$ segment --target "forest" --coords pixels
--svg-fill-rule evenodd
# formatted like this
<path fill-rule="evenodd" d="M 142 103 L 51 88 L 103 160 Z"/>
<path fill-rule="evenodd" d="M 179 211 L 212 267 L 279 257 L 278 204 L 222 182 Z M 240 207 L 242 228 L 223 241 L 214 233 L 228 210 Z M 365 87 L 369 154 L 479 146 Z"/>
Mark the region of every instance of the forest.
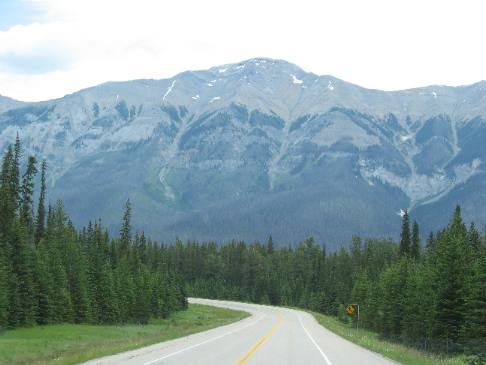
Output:
<path fill-rule="evenodd" d="M 61 323 L 92 323 L 97 324 L 134 323 L 147 323 L 151 317 L 166 317 L 173 312 L 187 308 L 187 301 L 182 283 L 168 266 L 163 254 L 163 247 L 149 240 L 143 234 L 132 235 L 130 201 L 126 203 L 118 238 L 111 238 L 100 222 L 91 222 L 83 229 L 77 230 L 70 221 L 60 200 L 53 206 L 46 204 L 46 161 L 41 162 L 39 178 L 36 158 L 31 156 L 22 164 L 22 151 L 19 138 L 14 145 L 7 148 L 2 161 L 0 180 L 0 329 L 12 329 L 17 327 Z M 40 181 L 37 204 L 33 203 L 36 180 Z M 22 165 L 26 168 L 21 172 Z"/>
<path fill-rule="evenodd" d="M 130 200 L 125 204 L 118 237 L 112 239 L 100 221 L 91 222 L 79 231 L 69 219 L 60 200 L 52 206 L 46 202 L 46 161 L 41 162 L 39 174 L 36 158 L 29 156 L 23 165 L 19 138 L 14 145 L 7 148 L 2 161 L 0 180 L 0 329 L 56 323 L 92 323 L 96 324 L 147 323 L 151 318 L 164 317 L 187 307 L 187 296 L 241 301 L 302 308 L 338 317 L 345 322 L 357 321 L 356 316 L 349 317 L 344 310 L 346 305 L 354 302 L 360 306 L 360 326 L 377 332 L 384 338 L 405 343 L 427 351 L 470 354 L 480 361 L 486 361 L 486 235 L 472 223 L 467 227 L 457 206 L 446 228 L 429 235 L 422 243 L 418 222 L 411 222 L 408 212 L 403 215 L 399 244 L 390 239 L 362 239 L 356 235 L 349 246 L 330 253 L 310 237 L 294 246 L 282 247 L 274 243 L 270 235 L 266 243 L 234 241 L 225 244 L 176 241 L 172 244 L 161 244 L 146 238 L 143 233 L 132 233 Z M 34 184 L 37 180 L 40 184 L 37 194 Z"/>
<path fill-rule="evenodd" d="M 360 305 L 360 326 L 376 331 L 384 338 L 405 343 L 427 351 L 471 354 L 477 359 L 485 360 L 486 344 L 486 237 L 473 225 L 466 227 L 457 206 L 447 227 L 436 233 L 431 233 L 423 245 L 420 239 L 419 226 L 416 221 L 411 224 L 408 213 L 404 214 L 399 245 L 388 239 L 369 239 L 364 242 L 358 237 L 354 237 L 348 249 L 342 248 L 336 252 L 328 252 L 310 238 L 292 247 L 277 248 L 270 235 L 267 243 L 248 243 L 235 241 L 221 246 L 215 243 L 177 242 L 170 248 L 170 266 L 186 284 L 186 292 L 191 296 L 224 299 L 304 308 L 321 313 L 337 316 L 344 321 L 350 321 L 344 307 L 352 302 Z M 356 321 L 356 315 L 351 320 Z"/>

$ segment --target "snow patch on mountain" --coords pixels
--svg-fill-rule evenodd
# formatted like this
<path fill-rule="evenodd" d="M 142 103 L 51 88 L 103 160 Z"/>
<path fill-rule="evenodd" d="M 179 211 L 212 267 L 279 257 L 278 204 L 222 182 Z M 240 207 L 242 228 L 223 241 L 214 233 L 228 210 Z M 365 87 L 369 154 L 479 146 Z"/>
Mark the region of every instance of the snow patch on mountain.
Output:
<path fill-rule="evenodd" d="M 291 74 L 292 80 L 294 84 L 302 84 L 303 82 L 303 80 L 299 79 L 293 74 Z"/>
<path fill-rule="evenodd" d="M 173 80 L 171 84 L 168 88 L 162 99 L 162 100 L 164 103 L 167 97 L 172 91 L 176 83 L 176 80 Z"/>

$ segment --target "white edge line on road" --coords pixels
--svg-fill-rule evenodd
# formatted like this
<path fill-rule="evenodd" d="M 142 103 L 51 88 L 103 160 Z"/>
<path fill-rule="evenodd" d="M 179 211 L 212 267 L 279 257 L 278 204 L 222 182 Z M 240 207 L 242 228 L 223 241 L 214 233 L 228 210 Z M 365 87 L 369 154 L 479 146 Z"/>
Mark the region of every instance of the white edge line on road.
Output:
<path fill-rule="evenodd" d="M 314 339 L 310 334 L 303 324 L 300 314 L 297 315 L 300 323 L 305 332 L 311 341 L 315 346 L 323 357 L 324 358 L 328 365 L 332 365 L 331 361 L 330 361 L 326 355 L 322 350 Z"/>
<path fill-rule="evenodd" d="M 147 362 L 142 365 L 151 365 L 168 358 L 179 354 L 184 352 L 198 347 L 211 342 L 222 338 L 240 331 L 257 323 L 265 317 L 267 315 L 263 315 L 254 321 L 244 326 L 215 337 L 211 338 L 207 340 L 191 346 L 187 347 L 175 352 L 168 354 L 164 356 L 148 362 Z"/>

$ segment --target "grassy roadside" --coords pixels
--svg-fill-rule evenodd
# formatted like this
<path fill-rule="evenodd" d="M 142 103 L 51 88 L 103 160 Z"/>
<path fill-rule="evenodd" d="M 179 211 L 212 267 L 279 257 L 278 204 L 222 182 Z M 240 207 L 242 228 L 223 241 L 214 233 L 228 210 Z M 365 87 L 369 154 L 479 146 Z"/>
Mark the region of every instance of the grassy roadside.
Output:
<path fill-rule="evenodd" d="M 375 352 L 383 355 L 404 365 L 466 365 L 464 357 L 440 357 L 395 343 L 383 340 L 379 338 L 378 334 L 371 331 L 361 329 L 357 330 L 333 317 L 320 314 L 314 312 L 310 312 L 322 326 L 344 338 L 356 344 Z"/>
<path fill-rule="evenodd" d="M 176 313 L 167 319 L 155 320 L 147 325 L 102 326 L 88 325 L 73 325 L 69 324 L 42 326 L 12 330 L 0 334 L 0 365 L 71 365 L 94 358 L 129 350 L 203 331 L 243 319 L 250 315 L 244 312 L 202 305 L 190 304 L 188 310 Z"/>

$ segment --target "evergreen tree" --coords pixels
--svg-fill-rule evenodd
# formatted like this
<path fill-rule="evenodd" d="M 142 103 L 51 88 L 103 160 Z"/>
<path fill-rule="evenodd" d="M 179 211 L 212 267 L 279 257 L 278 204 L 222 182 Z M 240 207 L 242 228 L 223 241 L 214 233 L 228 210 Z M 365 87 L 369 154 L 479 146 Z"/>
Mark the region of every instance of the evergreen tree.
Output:
<path fill-rule="evenodd" d="M 29 236 L 24 228 L 16 224 L 12 238 L 12 249 L 10 258 L 12 265 L 14 275 L 13 275 L 15 282 L 10 283 L 15 287 L 11 289 L 16 298 L 11 300 L 11 305 L 18 305 L 18 308 L 10 308 L 15 313 L 16 321 L 19 325 L 26 326 L 32 326 L 35 322 L 35 313 L 36 311 L 34 279 L 33 273 L 34 261 L 32 248 L 29 242 Z"/>
<path fill-rule="evenodd" d="M 464 309 L 465 300 L 464 296 L 466 279 L 465 274 L 466 263 L 467 231 L 463 223 L 459 206 L 455 211 L 448 229 L 440 235 L 437 241 L 437 249 L 436 258 L 434 262 L 435 274 L 435 284 L 437 288 L 437 298 L 435 312 L 434 336 L 443 341 L 443 347 L 447 352 L 457 349 L 460 332 L 464 319 Z"/>
<path fill-rule="evenodd" d="M 402 220 L 402 226 L 400 243 L 399 248 L 399 255 L 403 257 L 404 256 L 409 256 L 410 254 L 411 243 L 410 236 L 409 217 L 408 212 L 409 211 L 405 210 Z"/>
<path fill-rule="evenodd" d="M 7 239 L 9 229 L 12 225 L 15 215 L 17 202 L 12 191 L 11 167 L 13 162 L 13 152 L 11 146 L 9 146 L 4 156 L 2 163 L 2 168 L 0 178 L 0 238 Z"/>
<path fill-rule="evenodd" d="M 43 247 L 39 247 L 37 254 L 37 261 L 36 259 L 37 266 L 35 280 L 37 291 L 37 298 L 36 319 L 37 323 L 42 325 L 50 323 L 54 321 L 54 310 L 52 302 L 53 294 L 53 283 L 49 268 L 49 262 L 48 251 Z"/>
<path fill-rule="evenodd" d="M 473 264 L 472 276 L 470 282 L 470 289 L 465 301 L 466 305 L 464 327 L 462 330 L 462 340 L 469 354 L 476 354 L 481 361 L 486 361 L 486 249 L 482 247 L 482 251 Z"/>
<path fill-rule="evenodd" d="M 8 275 L 6 261 L 6 246 L 0 239 L 0 331 L 8 327 L 8 323 Z"/>
<path fill-rule="evenodd" d="M 273 242 L 272 235 L 269 235 L 267 242 L 267 250 L 268 254 L 273 254 L 274 250 L 274 244 Z"/>
<path fill-rule="evenodd" d="M 46 173 L 47 165 L 45 160 L 43 160 L 41 169 L 40 191 L 36 218 L 35 225 L 35 242 L 37 245 L 42 238 L 44 234 L 45 228 L 46 210 L 45 206 L 46 192 Z"/>
<path fill-rule="evenodd" d="M 120 243 L 122 252 L 126 252 L 128 249 L 129 245 L 131 241 L 131 204 L 129 199 L 128 198 L 125 204 L 125 208 L 121 226 L 120 231 Z"/>
<path fill-rule="evenodd" d="M 16 141 L 14 147 L 13 157 L 10 166 L 10 174 L 9 172 L 11 186 L 11 190 L 12 198 L 16 205 L 15 209 L 16 211 L 20 208 L 21 198 L 20 172 L 21 147 L 20 137 L 17 133 Z"/>
<path fill-rule="evenodd" d="M 410 252 L 410 257 L 415 260 L 419 259 L 420 255 L 421 248 L 420 243 L 419 227 L 418 223 L 414 220 L 412 231 L 412 238 Z"/>
<path fill-rule="evenodd" d="M 34 178 L 37 172 L 36 164 L 36 160 L 34 156 L 29 156 L 26 170 L 23 176 L 22 182 L 21 193 L 21 199 L 20 220 L 22 225 L 28 233 L 33 232 L 33 204 L 34 182 Z"/>

